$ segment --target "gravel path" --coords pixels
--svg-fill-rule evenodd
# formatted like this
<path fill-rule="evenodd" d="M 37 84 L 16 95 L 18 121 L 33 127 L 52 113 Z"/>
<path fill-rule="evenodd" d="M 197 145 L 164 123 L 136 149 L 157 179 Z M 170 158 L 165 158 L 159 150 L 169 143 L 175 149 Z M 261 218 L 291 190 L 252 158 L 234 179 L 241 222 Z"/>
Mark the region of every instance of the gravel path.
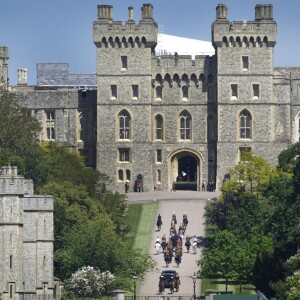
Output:
<path fill-rule="evenodd" d="M 158 295 L 158 286 L 160 271 L 167 269 L 162 252 L 157 255 L 154 247 L 157 236 L 161 238 L 165 233 L 168 238 L 173 213 L 176 214 L 178 223 L 176 229 L 178 229 L 179 222 L 182 222 L 183 214 L 187 213 L 189 222 L 187 228 L 186 235 L 192 236 L 195 235 L 204 235 L 204 209 L 206 204 L 206 200 L 217 196 L 221 193 L 193 192 L 188 192 L 164 193 L 155 192 L 151 193 L 137 193 L 127 194 L 128 200 L 132 202 L 149 201 L 154 199 L 159 202 L 159 206 L 157 214 L 161 213 L 163 224 L 160 232 L 156 231 L 156 227 L 154 223 L 153 225 L 152 244 L 148 252 L 157 263 L 156 268 L 146 273 L 145 277 L 139 288 L 138 295 Z M 200 248 L 195 255 L 191 248 L 188 254 L 185 247 L 183 247 L 183 251 L 182 262 L 178 269 L 173 260 L 168 269 L 173 269 L 179 272 L 181 283 L 179 291 L 175 293 L 176 296 L 193 295 L 194 291 L 192 276 L 198 269 L 196 262 L 201 256 Z M 201 279 L 197 279 L 196 284 L 196 295 L 199 296 L 201 283 Z M 171 292 L 167 288 L 163 294 L 167 295 Z M 183 246 L 185 242 L 185 238 L 184 237 Z"/>

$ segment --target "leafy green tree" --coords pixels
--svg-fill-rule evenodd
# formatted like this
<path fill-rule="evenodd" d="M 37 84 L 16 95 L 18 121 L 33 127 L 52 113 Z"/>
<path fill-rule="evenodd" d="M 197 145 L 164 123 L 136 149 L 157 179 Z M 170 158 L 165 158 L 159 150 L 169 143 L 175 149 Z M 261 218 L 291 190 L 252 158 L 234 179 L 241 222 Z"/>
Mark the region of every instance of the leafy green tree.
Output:
<path fill-rule="evenodd" d="M 210 238 L 210 244 L 209 248 L 204 250 L 204 257 L 197 263 L 200 267 L 200 273 L 202 277 L 224 278 L 226 282 L 226 289 L 227 291 L 228 280 L 235 280 L 238 276 L 236 267 L 238 262 L 237 258 L 239 250 L 238 241 L 232 233 L 228 231 L 224 230 L 214 233 Z"/>
<path fill-rule="evenodd" d="M 255 155 L 251 152 L 245 152 L 241 153 L 241 159 L 236 166 L 229 170 L 230 180 L 226 182 L 222 185 L 222 191 L 237 194 L 243 192 L 248 191 L 252 193 L 258 193 L 260 187 L 264 182 L 268 180 L 275 171 L 274 169 L 267 161 L 260 157 Z"/>
<path fill-rule="evenodd" d="M 37 151 L 38 144 L 37 141 L 37 136 L 41 129 L 38 122 L 31 114 L 30 110 L 23 105 L 24 100 L 21 96 L 5 90 L 0 90 L 0 97 L 0 151 L 4 150 L 12 156 L 24 158 L 28 157 Z"/>

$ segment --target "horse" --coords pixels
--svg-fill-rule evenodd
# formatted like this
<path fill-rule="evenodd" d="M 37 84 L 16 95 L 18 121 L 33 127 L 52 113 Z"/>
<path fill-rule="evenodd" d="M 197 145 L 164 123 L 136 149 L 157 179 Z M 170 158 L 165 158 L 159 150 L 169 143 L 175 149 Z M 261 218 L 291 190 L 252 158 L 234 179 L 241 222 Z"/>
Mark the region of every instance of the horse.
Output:
<path fill-rule="evenodd" d="M 179 269 L 179 265 L 181 262 L 181 255 L 180 254 L 176 254 L 175 259 L 176 264 Z"/>
<path fill-rule="evenodd" d="M 184 215 L 183 216 L 183 224 L 185 228 L 185 230 L 188 224 L 188 219 L 186 214 Z"/>
<path fill-rule="evenodd" d="M 194 254 L 197 254 L 197 250 L 198 244 L 197 240 L 195 239 L 192 244 L 192 246 Z"/>
<path fill-rule="evenodd" d="M 191 244 L 190 240 L 188 238 L 185 243 L 186 249 L 187 249 L 187 253 L 189 253 L 190 248 Z"/>
<path fill-rule="evenodd" d="M 165 251 L 165 250 L 167 246 L 167 245 L 166 241 L 162 241 L 161 246 L 163 251 Z"/>
<path fill-rule="evenodd" d="M 179 287 L 181 283 L 178 275 L 178 278 L 176 275 L 175 282 L 175 291 L 178 292 L 179 291 Z"/>
<path fill-rule="evenodd" d="M 157 219 L 156 224 L 158 232 L 159 231 L 160 231 L 162 223 L 162 220 L 161 219 Z"/>
<path fill-rule="evenodd" d="M 170 281 L 170 291 L 172 295 L 175 289 L 175 279 L 172 279 L 171 283 Z"/>
<path fill-rule="evenodd" d="M 165 251 L 164 255 L 164 259 L 166 264 L 166 267 L 168 267 L 172 260 L 172 258 L 168 251 Z"/>
<path fill-rule="evenodd" d="M 161 251 L 162 246 L 160 246 L 162 245 L 158 242 L 155 243 L 156 254 L 158 255 Z"/>
<path fill-rule="evenodd" d="M 162 292 L 163 292 L 165 288 L 165 284 L 164 280 L 160 279 L 159 282 L 159 293 L 162 294 Z"/>

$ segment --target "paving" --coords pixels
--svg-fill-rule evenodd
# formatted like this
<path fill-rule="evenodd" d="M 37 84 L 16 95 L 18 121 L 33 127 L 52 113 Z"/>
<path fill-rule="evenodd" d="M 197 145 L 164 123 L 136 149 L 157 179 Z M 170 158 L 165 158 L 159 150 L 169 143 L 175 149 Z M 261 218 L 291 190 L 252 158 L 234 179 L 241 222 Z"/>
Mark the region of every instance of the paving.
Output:
<path fill-rule="evenodd" d="M 157 254 L 154 247 L 157 236 L 161 238 L 165 234 L 168 238 L 171 225 L 172 214 L 175 213 L 178 221 L 177 228 L 183 218 L 183 214 L 186 213 L 189 221 L 185 235 L 194 236 L 204 235 L 205 226 L 204 223 L 204 216 L 206 201 L 220 195 L 220 192 L 201 192 L 187 191 L 165 192 L 150 192 L 130 193 L 126 194 L 129 203 L 135 202 L 140 203 L 147 201 L 156 201 L 159 203 L 157 215 L 161 213 L 163 225 L 159 232 L 154 223 L 153 226 L 152 240 L 149 253 L 157 264 L 155 268 L 147 272 L 138 290 L 137 294 L 141 296 L 148 295 L 158 295 L 158 290 L 159 276 L 162 270 L 171 269 L 178 271 L 181 281 L 180 290 L 173 295 L 179 296 L 194 295 L 193 275 L 199 268 L 196 263 L 201 257 L 201 249 L 196 249 L 198 250 L 195 255 L 191 249 L 189 254 L 184 246 L 183 251 L 182 262 L 178 269 L 173 260 L 167 269 L 162 252 Z M 197 278 L 195 288 L 196 295 L 199 296 L 200 292 L 201 280 Z M 166 289 L 163 293 L 164 296 L 170 295 L 170 290 Z M 183 246 L 185 242 L 184 236 Z"/>

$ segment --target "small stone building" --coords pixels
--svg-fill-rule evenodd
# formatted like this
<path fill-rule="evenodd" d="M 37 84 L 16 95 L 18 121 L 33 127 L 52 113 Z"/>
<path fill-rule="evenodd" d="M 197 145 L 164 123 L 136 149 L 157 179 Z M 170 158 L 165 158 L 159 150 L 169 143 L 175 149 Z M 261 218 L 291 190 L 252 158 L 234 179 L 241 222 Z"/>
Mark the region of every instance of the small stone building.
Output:
<path fill-rule="evenodd" d="M 17 171 L 17 167 L 1 167 L 0 182 L 0 292 L 2 300 L 9 300 L 60 299 L 60 289 L 58 279 L 54 281 L 53 270 L 53 197 L 44 195 L 34 195 L 33 184 L 31 180 L 27 180 L 22 176 L 18 175 Z"/>

